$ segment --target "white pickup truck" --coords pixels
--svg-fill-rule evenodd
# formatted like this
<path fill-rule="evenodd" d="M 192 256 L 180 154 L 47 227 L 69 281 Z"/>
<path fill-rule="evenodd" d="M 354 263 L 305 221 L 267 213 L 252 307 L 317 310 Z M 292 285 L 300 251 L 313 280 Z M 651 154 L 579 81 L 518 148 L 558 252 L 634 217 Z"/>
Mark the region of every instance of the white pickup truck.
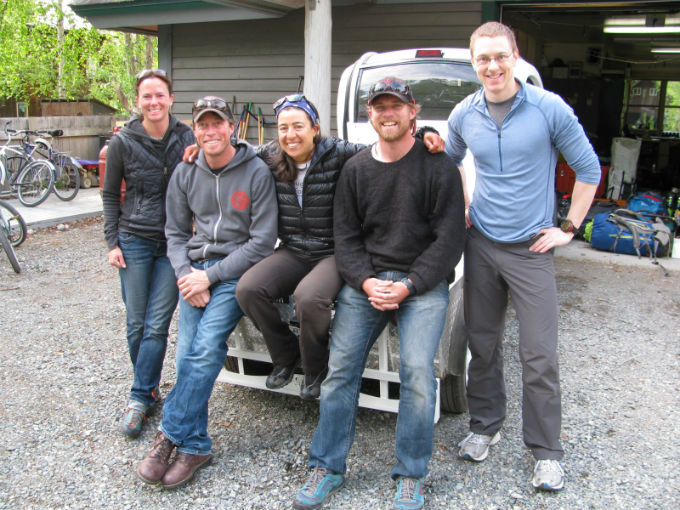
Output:
<path fill-rule="evenodd" d="M 337 95 L 337 136 L 356 143 L 371 144 L 378 138 L 368 121 L 366 103 L 371 84 L 387 76 L 395 76 L 408 82 L 418 103 L 422 105 L 417 125 L 434 127 L 446 139 L 448 117 L 454 106 L 465 97 L 481 87 L 470 61 L 469 50 L 459 48 L 428 48 L 401 50 L 383 53 L 368 52 L 342 72 Z M 435 373 L 438 383 L 438 405 L 435 420 L 439 420 L 439 410 L 457 413 L 467 410 L 465 391 L 467 363 L 467 342 L 463 312 L 463 266 L 461 261 L 456 268 L 456 280 L 449 286 L 450 300 L 446 323 L 435 362 Z M 398 412 L 399 384 L 399 354 L 396 324 L 390 323 L 375 343 L 364 372 L 362 390 L 359 401 L 359 406 L 393 412 Z M 271 370 L 270 358 L 259 333 L 248 319 L 243 319 L 230 339 L 228 357 L 219 380 L 235 384 L 264 389 L 266 376 Z M 516 77 L 542 87 L 542 82 L 535 67 L 520 58 L 515 71 Z M 471 156 L 464 160 L 468 190 L 471 197 L 474 186 L 474 169 Z M 298 394 L 301 374 L 297 374 L 289 385 L 277 391 L 290 394 Z M 292 303 L 280 303 L 280 311 L 295 328 Z"/>

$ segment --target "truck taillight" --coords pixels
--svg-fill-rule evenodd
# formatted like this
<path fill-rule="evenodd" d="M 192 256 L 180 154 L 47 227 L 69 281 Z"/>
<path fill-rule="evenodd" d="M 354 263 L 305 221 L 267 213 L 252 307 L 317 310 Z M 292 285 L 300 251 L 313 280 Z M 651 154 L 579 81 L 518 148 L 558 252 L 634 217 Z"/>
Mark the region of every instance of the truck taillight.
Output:
<path fill-rule="evenodd" d="M 443 57 L 443 53 L 441 50 L 431 49 L 422 49 L 416 51 L 416 58 L 439 57 Z"/>

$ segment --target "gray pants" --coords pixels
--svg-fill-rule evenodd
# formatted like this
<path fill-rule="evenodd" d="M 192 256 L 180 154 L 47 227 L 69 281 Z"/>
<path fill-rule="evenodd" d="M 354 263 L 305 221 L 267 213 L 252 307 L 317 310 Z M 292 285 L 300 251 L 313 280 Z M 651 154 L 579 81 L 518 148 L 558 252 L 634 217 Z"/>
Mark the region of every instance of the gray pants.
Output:
<path fill-rule="evenodd" d="M 561 397 L 559 381 L 557 348 L 558 338 L 558 310 L 554 263 L 552 252 L 542 254 L 529 251 L 530 242 L 509 244 L 496 243 L 488 239 L 473 227 L 469 232 L 465 253 L 465 313 L 471 356 L 468 372 L 467 394 L 470 414 L 470 430 L 475 433 L 491 435 L 501 428 L 506 414 L 506 398 L 503 370 L 503 341 L 506 311 L 509 293 L 519 321 L 519 353 L 522 366 L 523 400 L 523 427 L 524 441 L 536 459 L 561 459 L 564 454 L 559 440 L 561 424 Z"/>
<path fill-rule="evenodd" d="M 314 377 L 326 372 L 328 358 L 328 346 L 332 304 L 342 285 L 342 280 L 336 268 L 334 255 L 311 259 L 285 248 L 281 248 L 252 267 L 241 277 L 236 290 L 236 296 L 240 307 L 262 333 L 274 364 L 288 366 L 301 356 L 303 370 L 306 375 Z M 282 321 L 277 309 L 272 300 L 290 296 L 294 297 L 296 314 L 299 324 L 299 341 L 291 331 L 288 324 Z"/>

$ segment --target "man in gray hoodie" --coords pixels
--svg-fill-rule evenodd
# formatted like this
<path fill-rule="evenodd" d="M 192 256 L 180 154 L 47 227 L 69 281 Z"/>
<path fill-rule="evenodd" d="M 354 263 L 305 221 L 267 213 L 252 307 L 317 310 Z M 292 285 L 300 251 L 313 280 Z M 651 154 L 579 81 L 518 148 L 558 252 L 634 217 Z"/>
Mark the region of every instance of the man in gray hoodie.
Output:
<path fill-rule="evenodd" d="M 226 102 L 214 96 L 207 96 L 195 102 L 192 110 L 194 134 L 201 151 L 193 164 L 181 163 L 172 175 L 166 198 L 168 255 L 176 275 L 181 296 L 177 345 L 177 380 L 163 407 L 163 418 L 151 450 L 135 471 L 144 482 L 174 489 L 189 482 L 196 470 L 210 462 L 211 439 L 207 435 L 208 400 L 227 353 L 227 339 L 242 317 L 235 295 L 236 284 L 241 275 L 256 262 L 272 253 L 277 235 L 277 205 L 273 180 L 270 170 L 248 144 L 238 141 L 233 144 L 234 118 Z M 174 462 L 169 461 L 174 448 L 178 450 Z"/>

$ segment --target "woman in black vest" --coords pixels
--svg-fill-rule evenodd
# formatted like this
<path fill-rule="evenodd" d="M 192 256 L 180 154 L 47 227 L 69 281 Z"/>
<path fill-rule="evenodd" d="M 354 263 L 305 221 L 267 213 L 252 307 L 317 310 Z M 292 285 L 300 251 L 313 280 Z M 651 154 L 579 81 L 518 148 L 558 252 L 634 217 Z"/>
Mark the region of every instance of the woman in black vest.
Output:
<path fill-rule="evenodd" d="M 137 438 L 147 417 L 160 400 L 159 384 L 166 348 L 169 325 L 178 300 L 178 292 L 174 272 L 166 255 L 165 224 L 165 192 L 172 172 L 180 161 L 184 148 L 194 142 L 193 131 L 170 113 L 173 98 L 171 81 L 163 70 L 144 70 L 136 76 L 136 98 L 140 115 L 132 118 L 111 140 L 108 147 L 103 192 L 105 238 L 109 249 L 108 262 L 119 270 L 122 295 L 126 308 L 127 341 L 134 374 L 134 379 L 123 418 L 122 431 L 126 436 Z M 125 196 L 121 201 L 121 183 L 125 183 Z"/>

